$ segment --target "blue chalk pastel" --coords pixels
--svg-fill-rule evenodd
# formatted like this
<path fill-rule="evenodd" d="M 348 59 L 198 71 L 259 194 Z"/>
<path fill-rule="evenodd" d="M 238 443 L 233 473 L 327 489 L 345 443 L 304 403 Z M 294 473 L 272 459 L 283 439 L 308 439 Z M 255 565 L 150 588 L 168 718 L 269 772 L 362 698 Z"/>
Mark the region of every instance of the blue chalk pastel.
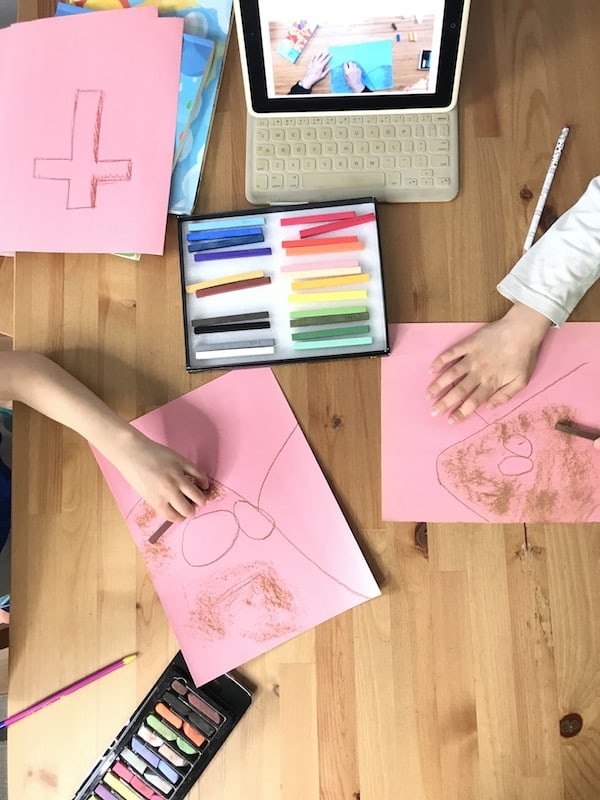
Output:
<path fill-rule="evenodd" d="M 186 238 L 188 242 L 242 236 L 261 234 L 263 228 L 256 226 L 251 227 L 239 228 L 236 227 L 232 228 L 203 231 L 196 231 L 188 233 Z"/>
<path fill-rule="evenodd" d="M 258 234 L 245 236 L 239 236 L 221 239 L 215 239 L 191 242 L 188 245 L 188 253 L 211 250 L 227 247 L 231 247 L 239 245 L 257 243 L 265 241 L 262 232 Z"/>
<path fill-rule="evenodd" d="M 246 227 L 250 225 L 265 225 L 265 217 L 261 216 L 241 216 L 239 217 L 231 217 L 194 221 L 188 222 L 188 231 L 211 230 L 225 229 L 237 227 Z"/>

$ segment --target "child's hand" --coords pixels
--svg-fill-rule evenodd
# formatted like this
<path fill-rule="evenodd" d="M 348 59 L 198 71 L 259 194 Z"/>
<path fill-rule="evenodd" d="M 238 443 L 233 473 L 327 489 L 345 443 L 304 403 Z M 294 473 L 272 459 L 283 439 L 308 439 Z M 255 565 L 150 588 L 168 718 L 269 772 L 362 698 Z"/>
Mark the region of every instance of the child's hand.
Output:
<path fill-rule="evenodd" d="M 114 464 L 130 484 L 158 514 L 170 521 L 175 522 L 194 515 L 195 506 L 203 506 L 206 500 L 203 490 L 209 489 L 209 480 L 205 473 L 198 470 L 196 466 L 171 449 L 157 443 L 136 431 L 133 441 L 111 456 Z"/>
<path fill-rule="evenodd" d="M 440 374 L 427 388 L 426 395 L 433 402 L 432 415 L 436 416 L 450 411 L 448 422 L 453 423 L 464 420 L 486 401 L 490 409 L 509 400 L 527 385 L 535 366 L 540 345 L 551 323 L 545 316 L 522 304 L 515 304 L 502 319 L 485 325 L 473 334 L 442 353 L 431 365 L 431 371 Z"/>

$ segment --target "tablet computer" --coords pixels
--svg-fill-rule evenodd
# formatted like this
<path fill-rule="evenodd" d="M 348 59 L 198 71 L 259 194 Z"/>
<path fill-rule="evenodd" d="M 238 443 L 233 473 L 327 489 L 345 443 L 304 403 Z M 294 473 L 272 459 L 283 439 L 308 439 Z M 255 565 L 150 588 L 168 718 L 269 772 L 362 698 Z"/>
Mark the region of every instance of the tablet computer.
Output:
<path fill-rule="evenodd" d="M 352 7 L 341 8 L 338 0 L 304 0 L 300 7 L 271 0 L 235 0 L 234 4 L 248 109 L 254 115 L 288 115 L 292 113 L 367 113 L 371 111 L 441 111 L 453 108 L 457 100 L 470 0 L 377 0 Z M 349 68 L 356 77 L 360 69 L 360 80 L 353 86 L 348 81 Z M 323 75 L 313 81 L 320 68 Z M 358 92 L 355 85 L 365 87 Z"/>

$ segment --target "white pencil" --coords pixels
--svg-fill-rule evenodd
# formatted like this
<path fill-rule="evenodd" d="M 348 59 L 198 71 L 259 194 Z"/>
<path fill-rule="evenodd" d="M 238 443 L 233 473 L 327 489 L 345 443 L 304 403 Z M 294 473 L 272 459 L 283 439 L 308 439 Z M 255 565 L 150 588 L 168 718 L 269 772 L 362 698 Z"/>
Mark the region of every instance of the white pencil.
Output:
<path fill-rule="evenodd" d="M 530 249 L 539 225 L 540 220 L 552 183 L 557 168 L 559 163 L 566 139 L 570 129 L 567 124 L 562 129 L 556 144 L 534 213 L 525 241 L 523 248 L 524 252 Z"/>

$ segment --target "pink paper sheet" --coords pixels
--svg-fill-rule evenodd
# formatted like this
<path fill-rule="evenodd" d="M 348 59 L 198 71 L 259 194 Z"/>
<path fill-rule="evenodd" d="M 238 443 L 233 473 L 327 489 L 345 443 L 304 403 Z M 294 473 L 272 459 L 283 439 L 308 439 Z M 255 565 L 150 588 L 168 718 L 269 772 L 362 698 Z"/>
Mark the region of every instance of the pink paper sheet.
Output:
<path fill-rule="evenodd" d="M 448 425 L 447 417 L 433 418 L 430 414 L 431 403 L 425 397 L 425 389 L 434 378 L 427 369 L 437 355 L 478 328 L 479 324 L 457 323 L 391 325 L 392 353 L 382 361 L 382 476 L 383 516 L 385 520 L 467 522 L 600 521 L 600 451 L 589 441 L 553 430 L 556 422 L 563 418 L 600 429 L 600 323 L 570 323 L 548 332 L 534 375 L 528 386 L 511 401 L 493 411 L 483 408 L 463 423 Z"/>
<path fill-rule="evenodd" d="M 89 252 L 137 252 L 162 254 L 164 247 L 178 91 L 183 23 L 181 18 L 157 18 L 156 7 L 48 18 L 11 26 L 2 35 L 3 63 L 10 65 L 9 76 L 0 82 L 0 251 Z"/>
<path fill-rule="evenodd" d="M 214 496 L 193 520 L 173 524 L 154 545 L 148 540 L 163 522 L 130 487 L 112 465 L 96 453 L 98 461 L 143 558 L 195 681 L 200 685 L 316 625 L 379 594 L 379 590 L 350 529 L 271 370 L 264 368 L 233 371 L 136 420 L 133 424 L 150 437 L 182 453 L 214 478 Z"/>

